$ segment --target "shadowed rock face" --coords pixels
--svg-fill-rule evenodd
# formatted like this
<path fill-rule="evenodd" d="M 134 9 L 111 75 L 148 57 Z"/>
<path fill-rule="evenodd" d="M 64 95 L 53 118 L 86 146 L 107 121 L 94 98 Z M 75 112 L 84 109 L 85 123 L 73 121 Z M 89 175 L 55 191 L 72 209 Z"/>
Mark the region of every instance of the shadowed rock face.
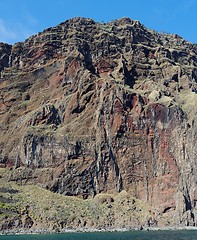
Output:
<path fill-rule="evenodd" d="M 125 18 L 105 24 L 97 23 L 90 19 L 80 18 L 74 18 L 63 23 L 31 37 L 24 42 L 12 45 L 0 44 L 0 115 L 0 167 L 10 167 L 10 181 L 15 181 L 22 184 L 37 183 L 52 191 L 71 196 L 79 196 L 86 198 L 103 192 L 114 193 L 124 190 L 133 196 L 146 202 L 157 210 L 158 214 L 168 216 L 171 222 L 178 225 L 197 225 L 196 205 L 197 197 L 197 163 L 196 158 L 197 140 L 197 124 L 196 120 L 197 108 L 197 48 L 177 35 L 161 34 L 146 28 L 138 22 Z"/>

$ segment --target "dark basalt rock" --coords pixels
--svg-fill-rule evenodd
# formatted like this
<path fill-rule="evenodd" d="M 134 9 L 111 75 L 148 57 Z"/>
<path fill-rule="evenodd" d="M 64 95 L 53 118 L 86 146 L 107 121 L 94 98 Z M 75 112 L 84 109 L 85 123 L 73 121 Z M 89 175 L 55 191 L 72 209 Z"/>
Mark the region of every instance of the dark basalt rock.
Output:
<path fill-rule="evenodd" d="M 3 166 L 14 167 L 11 171 L 11 180 L 17 182 L 19 178 L 21 184 L 35 184 L 40 183 L 43 187 L 62 194 L 87 198 L 104 192 L 115 193 L 124 190 L 133 196 L 146 202 L 156 209 L 159 214 L 169 216 L 175 225 L 196 225 L 197 181 L 196 183 L 197 166 L 196 162 L 197 136 L 196 108 L 197 102 L 197 52 L 196 47 L 177 35 L 159 33 L 148 29 L 137 21 L 126 18 L 103 24 L 97 23 L 90 19 L 80 18 L 74 18 L 42 32 L 12 46 L 4 44 L 0 44 L 0 70 L 1 74 L 0 85 L 0 159 L 4 159 Z M 27 218 L 25 227 L 31 227 L 33 220 Z"/>

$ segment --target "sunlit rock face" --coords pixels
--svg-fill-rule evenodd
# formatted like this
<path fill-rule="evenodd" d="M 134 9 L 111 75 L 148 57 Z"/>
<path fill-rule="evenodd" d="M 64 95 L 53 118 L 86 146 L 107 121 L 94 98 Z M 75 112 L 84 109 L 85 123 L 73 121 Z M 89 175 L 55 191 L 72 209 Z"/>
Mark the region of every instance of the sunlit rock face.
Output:
<path fill-rule="evenodd" d="M 158 216 L 168 216 L 170 223 L 184 226 L 188 225 L 192 226 L 197 224 L 196 202 L 197 198 L 197 123 L 196 119 L 197 109 L 197 48 L 177 35 L 161 34 L 148 29 L 138 22 L 125 18 L 104 24 L 97 23 L 90 19 L 80 18 L 74 18 L 31 37 L 24 42 L 12 45 L 0 43 L 0 167 L 10 167 L 10 180 L 22 184 L 39 184 L 44 188 L 66 195 L 87 198 L 93 197 L 99 193 L 116 193 L 124 190 L 133 196 L 144 201 L 155 209 Z"/>

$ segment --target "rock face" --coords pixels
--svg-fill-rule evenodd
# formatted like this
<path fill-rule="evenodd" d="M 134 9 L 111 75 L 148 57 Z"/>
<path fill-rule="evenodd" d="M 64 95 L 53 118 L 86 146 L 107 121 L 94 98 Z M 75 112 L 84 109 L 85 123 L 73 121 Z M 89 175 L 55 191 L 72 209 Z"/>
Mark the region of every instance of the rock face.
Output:
<path fill-rule="evenodd" d="M 24 42 L 12 46 L 5 44 L 0 44 L 0 115 L 0 166 L 10 168 L 10 180 L 22 184 L 37 184 L 52 191 L 66 195 L 87 198 L 93 197 L 99 193 L 107 193 L 114 194 L 124 190 L 130 195 L 141 200 L 156 209 L 158 216 L 164 216 L 169 219 L 169 225 L 188 226 L 197 225 L 197 151 L 197 123 L 196 119 L 197 109 L 197 48 L 177 35 L 167 34 L 161 34 L 146 28 L 138 22 L 125 18 L 105 24 L 97 23 L 90 19 L 80 18 L 74 18 L 29 38 Z"/>

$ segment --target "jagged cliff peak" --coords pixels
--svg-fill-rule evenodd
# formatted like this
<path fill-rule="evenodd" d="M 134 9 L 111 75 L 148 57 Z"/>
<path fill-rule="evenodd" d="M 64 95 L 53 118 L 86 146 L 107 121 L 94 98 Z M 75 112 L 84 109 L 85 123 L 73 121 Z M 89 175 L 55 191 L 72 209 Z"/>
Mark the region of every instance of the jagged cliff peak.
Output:
<path fill-rule="evenodd" d="M 81 18 L 73 18 L 29 38 L 25 41 L 12 45 L 0 43 L 0 166 L 5 169 L 9 168 L 9 181 L 23 185 L 30 184 L 36 185 L 64 195 L 86 198 L 94 197 L 101 193 L 108 193 L 112 194 L 127 192 L 128 196 L 141 200 L 154 209 L 153 224 L 164 225 L 196 225 L 196 205 L 197 197 L 196 174 L 196 148 L 197 124 L 196 120 L 197 90 L 197 47 L 175 34 L 162 34 L 148 29 L 139 22 L 128 18 L 124 18 L 107 23 L 97 23 L 91 19 Z"/>

